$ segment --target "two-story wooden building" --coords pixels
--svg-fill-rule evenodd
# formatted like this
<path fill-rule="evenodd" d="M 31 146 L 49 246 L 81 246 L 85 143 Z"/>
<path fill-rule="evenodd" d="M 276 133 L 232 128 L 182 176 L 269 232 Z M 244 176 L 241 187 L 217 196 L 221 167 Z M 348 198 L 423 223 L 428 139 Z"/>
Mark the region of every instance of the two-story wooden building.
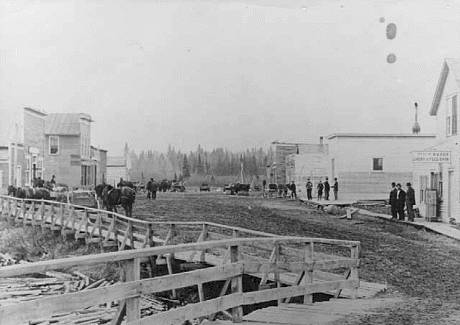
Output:
<path fill-rule="evenodd" d="M 460 59 L 445 59 L 437 85 L 429 114 L 436 117 L 436 141 L 434 145 L 425 147 L 422 151 L 413 151 L 413 165 L 414 173 L 413 182 L 417 200 L 422 216 L 426 215 L 428 208 L 428 202 L 427 191 L 436 190 L 439 197 L 438 204 L 438 214 L 442 221 L 447 222 L 453 219 L 460 223 L 460 138 L 458 126 L 459 122 L 458 112 L 460 93 Z"/>
<path fill-rule="evenodd" d="M 91 118 L 88 114 L 78 113 L 54 113 L 48 114 L 40 110 L 29 108 L 24 108 L 21 114 L 12 118 L 9 124 L 9 129 L 1 135 L 0 148 L 0 188 L 5 190 L 8 185 L 14 185 L 20 187 L 32 186 L 34 178 L 40 177 L 45 180 L 50 180 L 54 174 L 57 182 L 66 184 L 70 187 L 93 186 L 105 180 L 106 175 L 107 151 L 91 147 Z"/>

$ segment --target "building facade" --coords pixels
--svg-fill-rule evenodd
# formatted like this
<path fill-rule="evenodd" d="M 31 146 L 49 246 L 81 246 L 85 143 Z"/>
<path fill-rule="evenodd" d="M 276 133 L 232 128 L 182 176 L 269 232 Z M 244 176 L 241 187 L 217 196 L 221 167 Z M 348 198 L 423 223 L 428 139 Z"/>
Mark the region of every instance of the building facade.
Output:
<path fill-rule="evenodd" d="M 436 141 L 434 145 L 425 147 L 422 151 L 413 153 L 413 165 L 414 173 L 413 182 L 417 197 L 417 203 L 422 216 L 426 216 L 429 210 L 429 205 L 433 203 L 427 195 L 430 191 L 435 191 L 437 196 L 437 208 L 434 212 L 441 221 L 446 222 L 453 220 L 460 222 L 460 136 L 458 128 L 459 121 L 458 114 L 460 91 L 460 59 L 445 59 L 434 95 L 429 115 L 436 117 Z"/>
<path fill-rule="evenodd" d="M 45 180 L 50 180 L 52 175 L 56 175 L 56 182 L 66 184 L 71 188 L 73 187 L 94 185 L 98 179 L 103 179 L 102 173 L 106 174 L 106 162 L 107 152 L 101 149 L 97 155 L 90 149 L 91 129 L 91 116 L 81 113 L 59 113 L 47 114 L 42 111 L 30 108 L 24 108 L 21 115 L 15 121 L 6 135 L 2 135 L 3 140 L 0 144 L 0 188 L 5 190 L 9 184 L 19 187 L 33 186 L 33 179 L 40 177 Z"/>
<path fill-rule="evenodd" d="M 125 156 L 107 156 L 107 184 L 115 186 L 119 183 L 121 177 L 123 180 L 130 181 L 130 174 L 131 164 L 129 156 L 125 152 Z"/>
<path fill-rule="evenodd" d="M 335 177 L 338 177 L 339 189 L 339 198 L 348 200 L 371 199 L 388 199 L 392 182 L 404 184 L 412 180 L 412 160 L 411 151 L 418 150 L 435 143 L 435 135 L 425 134 L 333 134 L 326 136 L 324 143 L 320 139 L 320 144 L 305 146 L 307 153 L 289 155 L 286 160 L 289 164 L 286 177 L 288 181 L 293 180 L 303 189 L 308 178 L 313 182 L 315 188 L 320 179 L 323 183 L 326 177 L 330 178 L 328 183 L 332 184 Z"/>

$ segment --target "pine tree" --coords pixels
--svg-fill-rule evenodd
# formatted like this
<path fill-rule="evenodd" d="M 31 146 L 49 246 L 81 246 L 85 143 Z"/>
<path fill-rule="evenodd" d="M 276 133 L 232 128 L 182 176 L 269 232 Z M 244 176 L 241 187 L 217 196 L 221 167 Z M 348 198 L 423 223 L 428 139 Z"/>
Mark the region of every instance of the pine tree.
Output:
<path fill-rule="evenodd" d="M 183 178 L 187 178 L 190 177 L 190 168 L 189 164 L 187 160 L 187 156 L 185 154 L 184 157 L 182 169 L 182 174 Z"/>
<path fill-rule="evenodd" d="M 197 167 L 197 174 L 201 175 L 204 174 L 204 170 L 203 165 L 201 158 L 201 156 L 202 155 L 198 154 Z"/>

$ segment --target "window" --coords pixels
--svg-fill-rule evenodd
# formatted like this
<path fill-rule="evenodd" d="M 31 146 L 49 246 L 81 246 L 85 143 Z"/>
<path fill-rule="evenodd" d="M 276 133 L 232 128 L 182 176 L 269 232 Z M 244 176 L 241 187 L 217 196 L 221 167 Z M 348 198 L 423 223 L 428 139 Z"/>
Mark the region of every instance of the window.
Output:
<path fill-rule="evenodd" d="M 455 96 L 449 97 L 446 100 L 446 135 L 450 136 L 451 135 L 455 135 L 457 134 L 458 124 L 458 118 L 457 99 L 457 95 L 453 95 Z"/>
<path fill-rule="evenodd" d="M 383 171 L 383 158 L 373 158 L 373 171 Z"/>
<path fill-rule="evenodd" d="M 58 155 L 59 153 L 59 137 L 57 136 L 50 136 L 49 141 L 49 145 L 50 151 L 48 152 L 52 155 Z"/>

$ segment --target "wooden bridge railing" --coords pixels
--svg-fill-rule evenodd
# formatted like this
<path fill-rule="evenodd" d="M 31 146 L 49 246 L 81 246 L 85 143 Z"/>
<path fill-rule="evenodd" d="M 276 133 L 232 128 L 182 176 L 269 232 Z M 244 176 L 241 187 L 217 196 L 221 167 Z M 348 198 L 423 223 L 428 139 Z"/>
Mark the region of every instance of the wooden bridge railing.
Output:
<path fill-rule="evenodd" d="M 106 287 L 49 297 L 0 308 L 0 319 L 3 324 L 15 324 L 32 320 L 46 319 L 55 314 L 70 312 L 111 301 L 120 300 L 119 311 L 126 310 L 126 320 L 128 325 L 141 324 L 180 324 L 187 320 L 214 314 L 220 311 L 230 310 L 234 322 L 241 322 L 243 314 L 242 306 L 275 300 L 279 303 L 287 303 L 292 297 L 304 296 L 304 303 L 311 303 L 311 297 L 313 293 L 347 288 L 356 291 L 359 285 L 358 272 L 357 273 L 359 242 L 329 240 L 325 239 L 290 237 L 266 238 L 241 238 L 149 248 L 46 261 L 22 265 L 9 266 L 0 268 L 0 277 L 10 277 L 83 265 L 123 261 L 127 282 Z M 149 257 L 178 254 L 217 248 L 228 249 L 230 253 L 229 262 L 223 265 L 187 272 L 140 280 L 140 264 L 148 261 Z M 188 305 L 154 315 L 141 318 L 140 307 L 140 295 L 193 286 L 202 287 L 203 283 L 226 280 L 221 296 L 206 300 L 204 294 L 200 293 L 200 302 Z M 352 257 L 317 261 L 312 258 L 314 244 L 343 245 L 350 247 L 352 251 Z M 243 288 L 242 275 L 255 273 L 273 273 L 275 282 L 270 288 L 259 291 L 246 292 Z M 241 253 L 243 247 L 255 244 L 276 247 L 273 260 L 256 262 L 245 260 Z M 343 268 L 351 268 L 351 276 L 347 279 L 324 282 L 313 282 L 312 273 L 317 270 L 329 270 Z M 283 247 L 289 244 L 301 245 L 305 254 L 303 259 L 288 262 L 283 260 L 282 255 Z M 280 277 L 284 273 L 299 273 L 298 282 L 291 286 L 282 287 Z M 116 324 L 121 322 L 121 313 L 111 323 Z"/>
<path fill-rule="evenodd" d="M 296 296 L 304 296 L 304 303 L 312 303 L 312 293 L 334 291 L 337 298 L 343 289 L 349 290 L 351 298 L 355 298 L 359 284 L 358 271 L 360 242 L 313 238 L 283 237 L 272 234 L 236 227 L 207 222 L 191 222 L 173 221 L 161 222 L 140 220 L 101 210 L 51 201 L 20 199 L 0 195 L 1 217 L 19 223 L 49 228 L 67 235 L 72 232 L 76 239 L 83 238 L 88 242 L 97 242 L 103 246 L 116 245 L 119 252 L 0 268 L 0 277 L 13 276 L 87 264 L 124 261 L 127 283 L 99 289 L 47 298 L 20 304 L 23 308 L 16 306 L 0 308 L 0 320 L 10 317 L 14 320 L 36 319 L 46 315 L 84 308 L 103 302 L 118 300 L 127 302 L 121 305 L 126 312 L 130 324 L 170 324 L 231 309 L 234 322 L 241 319 L 241 306 L 274 299 L 281 303 L 286 303 Z M 172 290 L 197 284 L 200 303 L 187 306 L 157 315 L 139 320 L 139 295 L 144 294 Z M 168 263 L 169 276 L 140 280 L 140 265 L 148 259 L 149 263 L 156 258 L 164 258 Z M 174 258 L 188 261 L 203 262 L 215 266 L 207 269 L 173 275 L 171 262 Z M 209 300 L 204 299 L 203 283 L 225 279 L 225 284 L 220 297 Z M 242 292 L 242 274 L 257 275 L 260 279 L 259 292 Z M 286 281 L 286 275 L 294 276 L 294 281 Z M 121 251 L 129 247 L 139 249 L 132 251 Z"/>

